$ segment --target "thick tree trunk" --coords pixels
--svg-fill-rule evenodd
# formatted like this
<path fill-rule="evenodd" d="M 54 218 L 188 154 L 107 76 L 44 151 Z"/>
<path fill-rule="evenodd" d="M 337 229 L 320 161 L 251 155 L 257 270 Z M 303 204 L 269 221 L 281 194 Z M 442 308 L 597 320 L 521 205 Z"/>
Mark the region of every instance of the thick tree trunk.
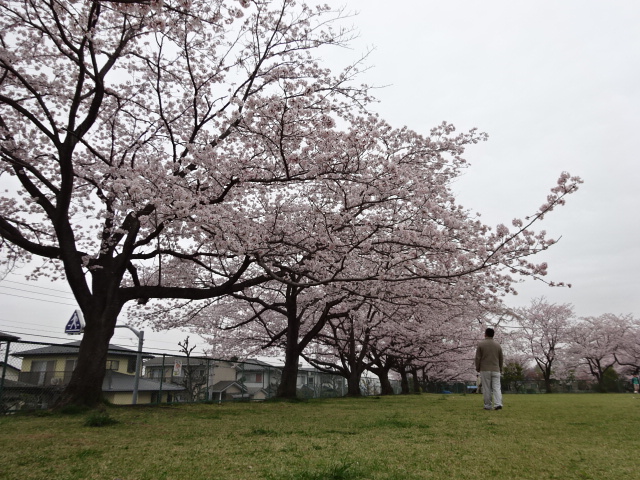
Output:
<path fill-rule="evenodd" d="M 545 383 L 546 393 L 553 393 L 552 389 L 551 374 L 551 370 L 549 366 L 544 373 L 544 379 Z"/>
<path fill-rule="evenodd" d="M 381 386 L 381 395 L 394 395 L 394 391 L 388 376 L 388 371 L 384 370 L 381 375 L 378 375 L 379 377 L 380 382 Z"/>
<path fill-rule="evenodd" d="M 285 361 L 282 373 L 281 381 L 276 392 L 276 397 L 284 399 L 293 399 L 297 398 L 296 387 L 300 356 L 300 349 L 298 341 L 298 337 L 300 328 L 300 323 L 296 315 L 295 299 L 289 302 L 288 309 L 289 314 L 287 327 L 285 353 Z"/>
<path fill-rule="evenodd" d="M 413 388 L 413 393 L 416 394 L 420 394 L 421 392 L 420 383 L 419 381 L 417 368 L 413 368 L 411 374 L 412 372 Z"/>
<path fill-rule="evenodd" d="M 347 378 L 347 396 L 352 397 L 356 397 L 361 396 L 360 383 L 361 378 L 361 374 L 358 370 L 352 369 L 350 373 Z"/>
<path fill-rule="evenodd" d="M 299 364 L 298 364 L 300 356 L 299 355 L 297 349 L 288 345 L 285 354 L 285 363 L 282 372 L 281 382 L 278 386 L 276 393 L 276 398 L 289 399 L 293 399 L 297 398 L 297 380 Z"/>
<path fill-rule="evenodd" d="M 406 395 L 410 393 L 408 377 L 406 370 L 402 367 L 399 371 L 401 378 L 401 393 Z"/>
<path fill-rule="evenodd" d="M 389 375 L 390 367 L 370 367 L 369 370 L 373 373 L 378 376 L 380 383 L 381 391 L 381 395 L 392 395 L 395 393 L 389 379 Z"/>
<path fill-rule="evenodd" d="M 389 379 L 389 372 L 394 364 L 395 363 L 392 357 L 387 356 L 386 361 L 383 360 L 383 356 L 372 352 L 372 363 L 368 368 L 372 373 L 378 376 L 380 383 L 381 391 L 381 395 L 392 395 L 395 393 Z"/>
<path fill-rule="evenodd" d="M 112 338 L 118 314 L 111 311 L 102 315 L 100 319 L 87 319 L 87 323 L 79 350 L 77 363 L 70 380 L 56 406 L 74 405 L 94 407 L 101 403 L 103 399 L 102 387 L 106 371 L 106 363 L 110 339 Z"/>

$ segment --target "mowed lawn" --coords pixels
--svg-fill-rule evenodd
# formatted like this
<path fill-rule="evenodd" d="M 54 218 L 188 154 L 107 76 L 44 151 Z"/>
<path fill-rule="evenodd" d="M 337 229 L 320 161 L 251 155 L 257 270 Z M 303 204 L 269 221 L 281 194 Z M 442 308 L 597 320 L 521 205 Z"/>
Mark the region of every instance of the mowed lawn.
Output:
<path fill-rule="evenodd" d="M 423 479 L 640 479 L 640 395 L 612 394 L 505 395 L 503 411 L 483 411 L 481 395 L 423 395 L 318 400 L 290 403 L 286 402 L 210 404 L 148 407 L 109 407 L 106 414 L 118 423 L 99 427 L 86 425 L 100 418 L 94 413 L 0 416 L 0 479 L 39 480 L 87 479 L 98 480 L 132 480 L 263 479 L 270 480 L 391 479 L 400 480 Z"/>

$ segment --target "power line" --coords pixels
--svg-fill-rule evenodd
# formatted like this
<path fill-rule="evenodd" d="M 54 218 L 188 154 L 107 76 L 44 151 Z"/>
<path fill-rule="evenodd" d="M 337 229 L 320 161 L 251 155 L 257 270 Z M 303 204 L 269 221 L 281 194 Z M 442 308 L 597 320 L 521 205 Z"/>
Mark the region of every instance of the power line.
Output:
<path fill-rule="evenodd" d="M 74 304 L 59 302 L 54 301 L 45 299 L 40 299 L 27 296 L 13 294 L 2 292 L 0 292 L 0 295 L 5 295 L 14 297 L 18 298 L 22 298 L 49 303 L 72 306 L 77 307 L 77 304 Z M 9 287 L 5 287 L 3 288 L 7 288 Z"/>
<path fill-rule="evenodd" d="M 21 327 L 19 330 L 11 327 L 7 329 L 3 327 L 2 330 L 3 332 L 15 335 L 21 338 L 26 337 L 34 337 L 64 341 L 68 341 L 68 336 L 55 336 L 36 333 L 30 333 L 34 331 L 42 331 L 40 332 L 55 334 L 55 331 L 49 330 L 40 330 Z M 181 353 L 181 350 L 174 348 L 169 348 L 157 345 L 158 344 L 170 344 L 175 345 L 174 342 L 159 340 L 149 339 L 145 339 L 145 350 L 159 350 L 165 353 Z M 120 343 L 127 341 L 132 340 L 132 345 L 137 345 L 137 341 L 134 341 L 123 334 L 114 334 L 110 341 L 117 341 Z"/>
<path fill-rule="evenodd" d="M 19 339 L 21 335 L 26 335 L 32 337 L 50 338 L 51 339 L 62 340 L 65 338 L 63 337 L 55 337 L 51 336 L 34 334 L 15 331 L 7 330 L 5 330 L 5 333 L 7 333 L 15 335 L 19 337 Z"/>
<path fill-rule="evenodd" d="M 8 289 L 13 290 L 24 292 L 31 293 L 38 295 L 48 296 L 58 298 L 62 298 L 66 299 L 67 298 L 59 295 L 44 293 L 13 287 L 5 286 L 0 284 L 0 288 Z"/>
<path fill-rule="evenodd" d="M 49 287 L 44 287 L 32 284 L 33 283 L 18 282 L 16 281 L 6 280 L 7 279 L 0 281 L 0 285 L 5 282 L 10 283 L 37 288 L 41 289 L 54 291 L 62 293 L 65 293 L 72 296 L 72 295 L 69 291 L 65 290 L 57 289 Z"/>
<path fill-rule="evenodd" d="M 60 330 L 57 332 L 53 330 L 50 330 L 42 328 L 30 328 L 21 326 L 17 326 L 17 327 L 27 331 L 32 331 L 48 333 L 58 333 Z M 16 326 L 14 325 L 9 325 L 9 328 L 16 328 Z"/>

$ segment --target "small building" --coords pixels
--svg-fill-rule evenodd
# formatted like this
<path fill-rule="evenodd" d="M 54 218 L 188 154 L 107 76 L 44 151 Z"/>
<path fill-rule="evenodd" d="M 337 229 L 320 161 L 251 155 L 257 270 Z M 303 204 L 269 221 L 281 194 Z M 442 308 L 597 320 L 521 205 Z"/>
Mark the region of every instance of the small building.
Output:
<path fill-rule="evenodd" d="M 144 378 L 139 378 L 137 404 L 171 403 L 179 400 L 185 389 L 179 385 L 169 383 L 165 384 Z M 115 371 L 107 371 L 103 384 L 102 390 L 105 397 L 110 403 L 117 405 L 124 405 L 131 404 L 134 387 L 135 376 Z"/>
<path fill-rule="evenodd" d="M 166 385 L 177 385 L 183 388 L 182 392 L 176 395 L 174 401 L 189 402 L 213 400 L 219 400 L 220 393 L 217 389 L 214 393 L 213 387 L 221 382 L 236 381 L 236 375 L 235 363 L 204 357 L 193 357 L 167 356 L 163 355 L 147 360 L 144 364 L 144 377 Z"/>
<path fill-rule="evenodd" d="M 48 345 L 13 353 L 12 356 L 22 358 L 22 364 L 18 378 L 19 385 L 15 385 L 14 391 L 26 386 L 32 395 L 37 389 L 38 397 L 37 402 L 39 406 L 45 408 L 51 405 L 69 382 L 73 371 L 76 367 L 80 341 L 75 341 L 61 345 Z M 106 400 L 114 404 L 131 404 L 134 389 L 136 360 L 138 352 L 130 349 L 109 344 L 106 366 L 107 370 L 105 376 L 102 389 Z M 141 404 L 159 402 L 172 401 L 174 395 L 184 389 L 174 385 L 168 385 L 161 389 L 161 383 L 139 378 L 137 403 Z M 147 354 L 142 358 L 153 358 Z"/>
<path fill-rule="evenodd" d="M 249 399 L 258 401 L 267 399 L 274 396 L 281 379 L 282 374 L 281 369 L 263 361 L 255 359 L 249 359 L 244 362 L 239 362 L 235 364 L 236 376 L 236 381 L 245 388 Z"/>
<path fill-rule="evenodd" d="M 220 402 L 244 400 L 250 400 L 250 396 L 246 387 L 235 381 L 226 381 L 218 382 L 210 388 L 211 396 L 211 401 Z"/>
<path fill-rule="evenodd" d="M 0 373 L 5 381 L 17 381 L 20 373 L 20 369 L 8 363 L 0 361 Z"/>

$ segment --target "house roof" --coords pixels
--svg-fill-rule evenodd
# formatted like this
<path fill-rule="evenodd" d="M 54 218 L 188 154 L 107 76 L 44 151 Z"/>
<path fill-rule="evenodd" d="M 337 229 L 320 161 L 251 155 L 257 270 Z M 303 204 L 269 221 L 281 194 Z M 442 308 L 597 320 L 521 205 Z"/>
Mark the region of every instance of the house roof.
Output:
<path fill-rule="evenodd" d="M 211 387 L 211 391 L 215 393 L 223 392 L 227 390 L 229 388 L 234 385 L 240 389 L 241 391 L 245 391 L 246 389 L 244 386 L 235 381 L 219 381 Z"/>
<path fill-rule="evenodd" d="M 15 341 L 19 340 L 19 337 L 3 332 L 0 331 L 0 341 L 14 342 Z"/>
<path fill-rule="evenodd" d="M 266 369 L 280 369 L 283 367 L 278 367 L 257 359 L 248 359 L 244 362 L 237 362 L 236 367 L 237 370 L 250 371 L 263 371 Z"/>
<path fill-rule="evenodd" d="M 173 363 L 177 360 L 183 361 L 183 366 L 186 365 L 187 357 L 173 356 L 157 356 L 152 358 L 144 363 L 145 366 L 162 366 L 164 363 L 164 366 L 173 366 Z M 213 359 L 203 358 L 190 358 L 189 361 L 190 366 L 208 365 L 214 366 L 218 361 Z"/>
<path fill-rule="evenodd" d="M 267 389 L 263 387 L 247 387 L 247 393 L 248 393 L 253 396 L 254 395 L 259 392 L 264 392 L 262 393 L 268 394 L 269 393 L 268 389 Z"/>
<path fill-rule="evenodd" d="M 80 344 L 80 341 L 76 341 L 65 344 L 59 345 L 50 345 L 23 351 L 11 354 L 12 356 L 17 357 L 45 356 L 66 355 L 77 355 Z M 113 355 L 124 356 L 129 357 L 137 355 L 137 351 L 132 350 L 127 348 L 109 344 L 108 354 Z M 154 358 L 147 354 L 143 354 L 143 358 Z"/>
<path fill-rule="evenodd" d="M 102 392 L 133 392 L 135 379 L 135 375 L 129 375 L 113 371 L 108 371 L 103 381 Z M 186 389 L 183 386 L 166 382 L 162 383 L 162 385 L 157 381 L 144 378 L 139 378 L 138 391 L 181 391 Z"/>

